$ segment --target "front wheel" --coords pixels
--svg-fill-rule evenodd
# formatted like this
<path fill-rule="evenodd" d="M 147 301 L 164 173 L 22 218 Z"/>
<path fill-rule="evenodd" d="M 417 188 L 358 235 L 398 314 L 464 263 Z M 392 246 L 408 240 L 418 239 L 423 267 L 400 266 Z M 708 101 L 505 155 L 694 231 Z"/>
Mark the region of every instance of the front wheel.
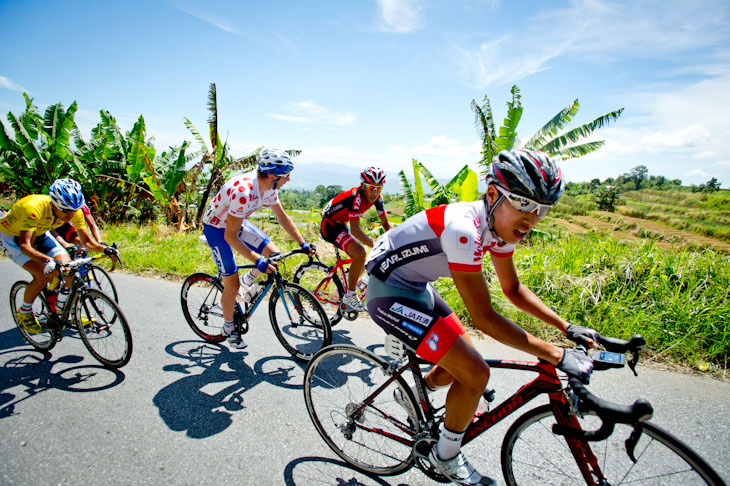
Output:
<path fill-rule="evenodd" d="M 286 282 L 281 287 L 275 286 L 269 301 L 269 317 L 276 336 L 280 342 L 288 352 L 298 359 L 306 361 L 310 360 L 317 351 L 331 343 L 331 327 L 326 314 L 321 305 L 309 291 L 299 285 Z"/>
<path fill-rule="evenodd" d="M 41 332 L 37 333 L 30 333 L 20 325 L 16 314 L 24 302 L 24 294 L 29 282 L 19 281 L 12 285 L 10 292 L 10 309 L 17 327 L 24 338 L 28 343 L 36 349 L 42 351 L 48 351 L 54 347 L 57 341 L 58 333 L 56 329 L 51 327 L 53 325 L 49 321 L 50 310 L 45 300 L 39 295 L 33 303 L 33 311 L 41 327 Z"/>
<path fill-rule="evenodd" d="M 317 299 L 325 310 L 331 326 L 336 325 L 342 318 L 341 305 L 341 300 L 345 293 L 343 284 L 336 272 L 331 278 L 326 277 L 332 268 L 323 263 L 316 261 L 311 261 L 300 265 L 295 272 L 292 281 L 300 285 L 310 291 Z"/>
<path fill-rule="evenodd" d="M 100 266 L 96 265 L 90 265 L 87 271 L 88 280 L 87 283 L 90 288 L 98 290 L 112 298 L 117 303 L 119 303 L 118 293 L 114 284 L 107 270 Z"/>
<path fill-rule="evenodd" d="M 400 376 L 389 383 L 389 366 L 385 361 L 368 351 L 349 345 L 334 345 L 323 349 L 314 356 L 307 368 L 304 378 L 305 403 L 310 417 L 318 432 L 330 448 L 341 458 L 358 470 L 379 475 L 397 475 L 413 466 L 413 451 L 414 437 L 420 430 L 416 403 L 405 380 Z M 394 393 L 400 388 L 403 399 L 402 403 L 396 402 Z M 375 394 L 378 389 L 387 383 L 387 387 Z"/>
<path fill-rule="evenodd" d="M 224 321 L 221 299 L 223 287 L 220 281 L 214 276 L 204 273 L 195 273 L 186 278 L 181 288 L 181 304 L 184 316 L 191 329 L 200 337 L 208 343 L 220 343 L 226 339 L 223 329 Z"/>
<path fill-rule="evenodd" d="M 126 318 L 116 303 L 104 293 L 94 289 L 89 289 L 77 298 L 75 310 L 75 315 L 78 329 L 82 340 L 92 356 L 105 366 L 111 368 L 119 368 L 127 364 L 131 357 L 133 345 L 131 331 L 128 325 Z"/>
<path fill-rule="evenodd" d="M 702 485 L 721 486 L 725 484 L 706 462 L 686 445 L 667 432 L 648 422 L 644 422 L 642 435 L 634 451 L 637 462 L 633 462 L 627 454 L 624 442 L 631 434 L 633 426 L 617 424 L 613 433 L 607 440 L 595 442 L 577 441 L 584 454 L 595 457 L 595 464 L 599 474 L 593 473 L 590 484 L 631 485 L 680 485 L 685 486 Z M 552 427 L 556 420 L 549 405 L 544 405 L 528 412 L 516 420 L 507 433 L 502 446 L 501 456 L 502 468 L 506 483 L 511 486 L 583 484 L 582 475 L 564 437 L 552 434 Z M 582 430 L 596 430 L 600 425 L 600 419 L 594 414 L 588 414 L 577 418 Z M 602 473 L 605 483 L 599 477 Z"/>

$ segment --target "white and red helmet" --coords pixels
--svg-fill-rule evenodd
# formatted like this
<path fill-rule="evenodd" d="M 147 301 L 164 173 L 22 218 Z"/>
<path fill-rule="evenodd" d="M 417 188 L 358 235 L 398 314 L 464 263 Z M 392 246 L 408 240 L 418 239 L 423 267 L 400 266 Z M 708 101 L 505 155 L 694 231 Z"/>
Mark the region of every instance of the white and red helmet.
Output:
<path fill-rule="evenodd" d="M 386 181 L 386 176 L 383 170 L 379 168 L 373 167 L 369 167 L 362 172 L 361 171 L 360 178 L 362 183 L 374 185 L 383 185 Z"/>

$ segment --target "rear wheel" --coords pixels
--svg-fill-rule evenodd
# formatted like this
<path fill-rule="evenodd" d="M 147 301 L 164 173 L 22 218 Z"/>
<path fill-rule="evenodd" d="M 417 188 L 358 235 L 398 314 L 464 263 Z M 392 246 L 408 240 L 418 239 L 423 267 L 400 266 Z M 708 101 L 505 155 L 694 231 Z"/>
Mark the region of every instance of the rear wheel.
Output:
<path fill-rule="evenodd" d="M 308 290 L 294 283 L 285 283 L 281 288 L 275 286 L 269 301 L 269 317 L 276 336 L 285 349 L 296 358 L 307 361 L 318 351 L 331 343 L 331 327 L 326 314 L 319 302 Z"/>
<path fill-rule="evenodd" d="M 19 323 L 16 313 L 23 303 L 24 299 L 25 290 L 29 283 L 21 280 L 12 285 L 10 292 L 10 305 L 13 318 L 20 332 L 28 343 L 36 349 L 43 351 L 47 351 L 53 348 L 57 341 L 58 332 L 49 321 L 50 310 L 46 301 L 39 295 L 33 303 L 33 311 L 41 327 L 41 332 L 36 334 L 30 333 Z"/>
<path fill-rule="evenodd" d="M 184 316 L 191 329 L 200 337 L 210 343 L 220 343 L 226 339 L 223 329 L 224 321 L 221 300 L 223 289 L 222 285 L 216 277 L 205 273 L 195 273 L 186 278 L 181 288 L 181 304 Z"/>
<path fill-rule="evenodd" d="M 332 327 L 342 319 L 342 314 L 340 308 L 341 298 L 345 295 L 344 287 L 339 277 L 336 272 L 331 278 L 326 278 L 331 268 L 322 262 L 314 261 L 303 263 L 296 271 L 293 278 L 293 282 L 298 284 L 311 292 L 321 304 L 327 315 Z"/>
<path fill-rule="evenodd" d="M 572 452 L 568 446 L 568 440 L 576 440 L 578 450 L 595 458 L 596 468 L 601 471 L 607 483 L 602 483 L 595 473 L 591 474 L 594 484 L 622 485 L 626 484 L 680 486 L 703 485 L 720 486 L 725 484 L 706 462 L 686 445 L 662 429 L 648 422 L 642 424 L 643 430 L 634 452 L 636 463 L 632 461 L 627 454 L 625 442 L 632 432 L 633 426 L 617 424 L 613 434 L 604 441 L 590 442 L 580 441 L 553 434 L 552 426 L 557 422 L 549 405 L 544 405 L 528 412 L 516 420 L 505 436 L 501 454 L 502 467 L 506 483 L 511 486 L 585 484 Z M 602 421 L 592 413 L 576 418 L 582 430 L 596 430 Z"/>
<path fill-rule="evenodd" d="M 412 465 L 414 436 L 419 432 L 420 425 L 417 419 L 417 408 L 409 387 L 402 377 L 398 377 L 376 395 L 373 394 L 390 379 L 388 363 L 368 351 L 348 345 L 335 345 L 325 348 L 314 356 L 307 368 L 304 379 L 305 402 L 310 417 L 318 432 L 330 448 L 340 457 L 354 467 L 362 471 L 379 475 L 396 475 L 408 470 Z M 396 402 L 394 394 L 400 387 L 403 403 Z"/>
<path fill-rule="evenodd" d="M 128 325 L 126 318 L 116 303 L 104 293 L 94 289 L 90 289 L 79 296 L 76 303 L 75 312 L 78 330 L 83 342 L 91 354 L 103 365 L 110 368 L 120 368 L 129 362 L 133 348 L 131 331 Z"/>

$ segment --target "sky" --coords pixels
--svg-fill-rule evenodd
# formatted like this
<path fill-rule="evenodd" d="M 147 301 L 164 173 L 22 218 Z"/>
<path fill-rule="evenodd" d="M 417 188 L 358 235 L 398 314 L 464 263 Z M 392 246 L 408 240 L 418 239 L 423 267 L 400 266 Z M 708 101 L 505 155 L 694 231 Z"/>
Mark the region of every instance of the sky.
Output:
<path fill-rule="evenodd" d="M 558 1 L 454 0 L 202 1 L 188 0 L 70 1 L 0 0 L 0 114 L 23 112 L 25 91 L 41 110 L 57 102 L 78 104 L 76 121 L 86 137 L 99 121 L 99 110 L 109 110 L 123 130 L 129 130 L 141 114 L 159 152 L 193 138 L 183 122 L 187 117 L 203 134 L 206 129 L 209 84 L 216 83 L 219 131 L 236 156 L 246 155 L 260 146 L 302 150 L 295 165 L 314 172 L 321 162 L 352 166 L 354 186 L 358 172 L 368 165 L 383 167 L 392 181 L 402 168 L 412 177 L 411 160 L 418 159 L 439 178 L 449 178 L 467 163 L 479 173 L 481 143 L 470 104 L 488 96 L 497 124 L 501 126 L 513 84 L 520 88 L 524 110 L 517 133 L 524 141 L 573 100 L 579 99 L 580 111 L 567 128 L 573 128 L 619 108 L 625 109 L 618 121 L 598 131 L 593 139 L 607 142 L 594 154 L 559 163 L 569 182 L 615 177 L 643 164 L 650 174 L 682 180 L 684 185 L 705 183 L 714 176 L 728 189 L 730 183 L 730 35 L 730 3 L 726 0 L 584 0 Z"/>

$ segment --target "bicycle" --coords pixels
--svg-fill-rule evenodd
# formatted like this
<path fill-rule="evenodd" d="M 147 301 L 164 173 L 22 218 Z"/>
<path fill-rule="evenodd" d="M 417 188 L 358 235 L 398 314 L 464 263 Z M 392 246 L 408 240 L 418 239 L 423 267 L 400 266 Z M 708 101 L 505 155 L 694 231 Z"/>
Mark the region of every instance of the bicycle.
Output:
<path fill-rule="evenodd" d="M 506 483 L 511 486 L 582 484 L 604 486 L 622 484 L 701 485 L 724 486 L 722 479 L 699 455 L 674 436 L 648 421 L 654 412 L 651 404 L 641 397 L 630 406 L 618 405 L 595 397 L 577 378 L 561 379 L 553 365 L 544 361 L 534 362 L 485 359 L 492 370 L 520 370 L 534 372 L 539 375 L 488 411 L 476 416 L 466 430 L 463 441 L 466 445 L 537 396 L 548 394 L 549 403 L 536 407 L 517 418 L 507 431 L 502 444 L 500 462 Z M 351 345 L 335 345 L 322 349 L 311 360 L 304 377 L 305 402 L 311 419 L 321 437 L 336 454 L 357 470 L 380 475 L 397 475 L 415 466 L 437 482 L 449 481 L 431 466 L 427 456 L 438 438 L 439 425 L 443 420 L 443 407 L 435 408 L 426 392 L 421 366 L 430 365 L 389 335 L 388 340 L 400 346 L 385 345 L 393 360 L 387 361 L 371 352 Z M 610 352 L 602 351 L 601 359 L 594 354 L 595 371 L 624 366 L 624 353 L 629 353 L 628 363 L 635 376 L 640 350 L 646 346 L 643 337 L 636 335 L 629 341 L 600 337 L 600 343 Z M 404 378 L 406 371 L 411 371 L 416 383 L 417 400 Z M 494 392 L 485 392 L 485 399 L 493 402 Z M 625 447 L 614 442 L 626 438 Z M 396 389 L 401 394 L 396 402 Z"/>
<path fill-rule="evenodd" d="M 132 335 L 126 318 L 116 302 L 99 290 L 90 287 L 88 277 L 90 263 L 100 257 L 87 257 L 73 260 L 61 267 L 59 281 L 60 288 L 67 288 L 69 293 L 67 302 L 60 314 L 55 311 L 55 305 L 51 304 L 45 292 L 41 292 L 32 305 L 42 330 L 36 334 L 29 334 L 18 321 L 14 311 L 20 307 L 28 282 L 20 281 L 13 284 L 10 291 L 10 303 L 16 325 L 27 342 L 36 349 L 43 351 L 49 351 L 63 338 L 65 329 L 77 330 L 85 346 L 94 358 L 108 368 L 120 368 L 129 362 L 133 348 Z M 67 287 L 63 275 L 71 275 L 74 281 L 69 289 Z"/>
<path fill-rule="evenodd" d="M 316 261 L 312 258 L 298 267 L 294 274 L 293 281 L 312 291 L 315 297 L 319 300 L 326 312 L 332 326 L 336 325 L 343 317 L 351 322 L 358 318 L 359 312 L 347 309 L 342 305 L 342 298 L 349 289 L 348 285 L 349 269 L 344 267 L 354 262 L 352 258 L 343 259 L 340 254 L 340 250 L 335 246 L 336 261 L 331 267 L 320 261 L 318 257 Z M 363 278 L 358 281 L 356 291 L 359 300 L 363 302 L 366 296 L 367 287 L 366 272 Z"/>
<path fill-rule="evenodd" d="M 269 316 L 275 335 L 284 348 L 297 359 L 307 361 L 320 349 L 330 344 L 332 339 L 330 324 L 325 312 L 315 297 L 302 286 L 286 281 L 278 270 L 269 273 L 255 295 L 251 296 L 250 302 L 236 303 L 234 310 L 234 323 L 237 329 L 242 335 L 248 332 L 250 318 L 271 289 L 276 288 L 269 300 Z M 186 277 L 181 290 L 181 304 L 186 321 L 194 332 L 205 341 L 211 343 L 220 343 L 228 338 L 223 332 L 223 314 L 220 299 L 223 289 L 222 276 L 199 272 Z M 294 254 L 308 253 L 308 250 L 297 249 L 284 253 L 271 255 L 268 260 L 272 263 L 280 261 Z M 238 265 L 240 271 L 255 268 L 254 264 Z"/>
<path fill-rule="evenodd" d="M 101 266 L 94 264 L 90 264 L 81 272 L 83 276 L 90 288 L 96 288 L 110 297 L 117 303 L 119 303 L 118 293 L 115 285 L 106 269 Z M 71 245 L 66 249 L 72 259 L 84 258 L 88 257 L 88 250 L 82 247 L 74 245 Z M 112 261 L 111 271 L 113 272 L 117 264 L 117 260 Z M 101 255 L 91 257 L 96 259 L 105 257 Z"/>

